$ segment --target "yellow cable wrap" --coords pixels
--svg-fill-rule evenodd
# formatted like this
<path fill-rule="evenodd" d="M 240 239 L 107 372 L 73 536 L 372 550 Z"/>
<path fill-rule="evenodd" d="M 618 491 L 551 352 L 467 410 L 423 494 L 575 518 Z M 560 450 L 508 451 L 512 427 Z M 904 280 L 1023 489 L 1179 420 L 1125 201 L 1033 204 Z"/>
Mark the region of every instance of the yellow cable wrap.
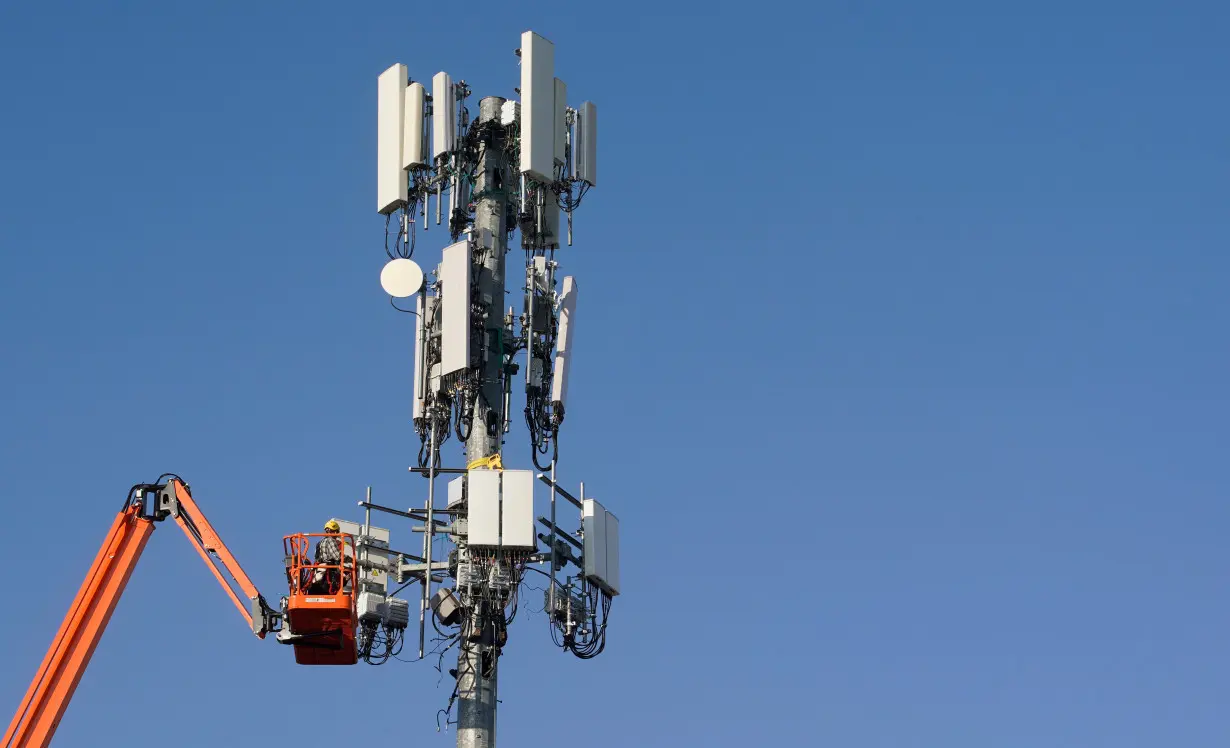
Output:
<path fill-rule="evenodd" d="M 467 470 L 478 469 L 484 469 L 503 470 L 501 455 L 497 453 L 487 457 L 478 459 L 471 462 L 467 465 Z"/>

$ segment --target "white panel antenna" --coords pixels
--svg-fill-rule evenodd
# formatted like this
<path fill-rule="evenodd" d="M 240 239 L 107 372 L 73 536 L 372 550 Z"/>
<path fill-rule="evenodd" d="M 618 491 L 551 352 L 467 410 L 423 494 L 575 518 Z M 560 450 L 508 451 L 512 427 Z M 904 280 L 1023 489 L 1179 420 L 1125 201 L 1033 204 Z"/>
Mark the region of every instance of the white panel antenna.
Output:
<path fill-rule="evenodd" d="M 584 499 L 583 503 L 582 518 L 583 542 L 583 575 L 592 581 L 604 580 L 607 572 L 606 566 L 607 558 L 605 545 L 606 539 L 606 509 L 594 499 Z"/>
<path fill-rule="evenodd" d="M 578 112 L 576 131 L 577 136 L 573 154 L 575 173 L 576 178 L 593 186 L 597 184 L 596 156 L 597 152 L 597 123 L 596 104 L 586 101 L 581 106 Z"/>
<path fill-rule="evenodd" d="M 544 255 L 533 256 L 532 263 L 532 280 L 534 290 L 544 292 L 548 291 L 548 260 Z"/>
<path fill-rule="evenodd" d="M 456 113 L 456 101 L 454 85 L 450 76 L 444 72 L 439 72 L 432 79 L 433 158 L 437 159 L 442 155 L 454 150 L 456 129 L 455 123 Z"/>
<path fill-rule="evenodd" d="M 380 573 L 381 568 L 389 569 L 390 557 L 388 550 L 390 533 L 388 529 L 367 525 L 338 518 L 333 518 L 339 525 L 341 532 L 352 536 L 352 540 L 345 543 L 345 553 L 348 558 L 356 551 L 352 543 L 358 546 L 359 556 L 359 587 L 382 595 L 387 591 L 388 575 Z M 366 560 L 374 563 L 370 567 L 363 565 Z"/>
<path fill-rule="evenodd" d="M 544 221 L 543 230 L 544 235 L 543 244 L 545 248 L 557 248 L 560 244 L 560 208 L 554 193 L 547 191 L 545 195 L 543 210 L 543 217 Z"/>
<path fill-rule="evenodd" d="M 567 97 L 567 91 L 566 84 L 560 78 L 554 78 L 554 113 L 553 120 L 554 142 L 554 160 L 556 169 L 565 165 L 567 156 L 567 143 L 568 127 L 566 119 L 567 109 L 566 101 Z"/>
<path fill-rule="evenodd" d="M 606 547 L 606 574 L 605 578 L 607 591 L 613 596 L 619 595 L 620 586 L 619 555 L 619 519 L 607 510 L 605 523 L 606 535 L 605 543 Z"/>
<path fill-rule="evenodd" d="M 472 546 L 498 546 L 500 527 L 500 471 L 481 469 L 468 471 L 466 489 L 468 504 L 467 526 L 468 542 Z"/>
<path fill-rule="evenodd" d="M 503 470 L 477 469 L 468 471 L 466 478 L 466 496 L 468 500 L 468 543 L 472 546 L 498 546 L 512 550 L 534 550 L 537 546 L 534 530 L 533 500 L 534 472 L 525 470 Z M 453 489 L 450 482 L 450 502 Z"/>
<path fill-rule="evenodd" d="M 583 573 L 586 578 L 613 596 L 619 595 L 618 547 L 619 531 L 617 517 L 608 511 L 595 499 L 584 499 L 582 509 L 583 549 Z"/>
<path fill-rule="evenodd" d="M 572 339 L 575 334 L 575 323 L 577 288 L 574 277 L 568 276 L 563 279 L 562 293 L 560 303 L 557 342 L 557 349 L 554 361 L 551 400 L 564 406 L 566 398 L 570 360 L 573 346 Z"/>
<path fill-rule="evenodd" d="M 501 112 L 500 121 L 502 126 L 509 126 L 516 122 L 520 116 L 520 102 L 513 100 L 507 100 L 501 106 Z"/>
<path fill-rule="evenodd" d="M 405 89 L 404 134 L 402 152 L 402 168 L 426 167 L 425 109 L 426 91 L 422 83 L 414 82 Z"/>
<path fill-rule="evenodd" d="M 554 47 L 551 42 L 530 30 L 521 35 L 521 83 L 520 88 L 522 107 L 520 171 L 538 182 L 547 183 L 553 181 L 554 143 Z"/>
<path fill-rule="evenodd" d="M 440 297 L 441 331 L 441 374 L 446 375 L 469 368 L 470 362 L 470 280 L 471 264 L 470 245 L 466 239 L 444 248 L 439 274 L 442 285 Z"/>
<path fill-rule="evenodd" d="M 408 200 L 408 182 L 403 170 L 402 159 L 405 92 L 409 72 L 404 64 L 396 63 L 378 77 L 378 102 L 377 173 L 378 177 L 377 206 L 379 214 L 388 214 L 402 206 Z"/>
<path fill-rule="evenodd" d="M 534 473 L 528 470 L 503 470 L 501 481 L 501 543 L 505 549 L 534 550 L 537 546 L 535 532 L 533 511 Z"/>
<path fill-rule="evenodd" d="M 459 505 L 464 499 L 465 476 L 459 476 L 447 484 L 447 508 L 452 509 Z"/>

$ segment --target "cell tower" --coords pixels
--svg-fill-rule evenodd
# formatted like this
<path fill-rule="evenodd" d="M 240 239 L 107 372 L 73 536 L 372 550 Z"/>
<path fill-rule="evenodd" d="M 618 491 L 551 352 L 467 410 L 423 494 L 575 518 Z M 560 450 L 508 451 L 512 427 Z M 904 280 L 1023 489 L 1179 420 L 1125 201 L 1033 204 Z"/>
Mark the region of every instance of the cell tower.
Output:
<path fill-rule="evenodd" d="M 570 361 L 575 343 L 578 282 L 561 274 L 556 252 L 573 241 L 573 215 L 597 180 L 597 108 L 591 101 L 569 108 L 565 83 L 554 75 L 554 44 L 529 30 L 520 37 L 520 101 L 493 96 L 482 98 L 472 119 L 469 86 L 441 71 L 426 84 L 411 79 L 404 64 L 391 65 L 378 79 L 378 212 L 385 216 L 386 263 L 380 281 L 395 308 L 415 315 L 412 421 L 421 444 L 411 472 L 426 479 L 424 506 L 401 510 L 364 501 L 365 523 L 343 523 L 343 531 L 354 535 L 360 570 L 358 657 L 378 665 L 398 650 L 409 620 L 407 604 L 395 594 L 409 585 L 419 584 L 418 657 L 428 657 L 428 622 L 437 651 L 457 646 L 456 686 L 444 712 L 450 720 L 455 704 L 458 747 L 494 747 L 499 660 L 527 573 L 541 573 L 549 579 L 543 601 L 556 645 L 584 659 L 603 651 L 612 599 L 619 594 L 618 519 L 581 487 L 575 496 L 558 483 L 559 442 L 566 409 Z M 512 424 L 513 390 L 522 388 L 532 470 L 504 468 L 503 449 Z M 422 535 L 421 555 L 392 551 L 388 530 L 371 526 L 372 510 L 412 520 Z M 524 256 L 521 309 L 504 308 L 509 242 L 518 231 Z M 434 272 L 425 274 L 413 256 L 434 223 L 448 237 Z M 463 444 L 464 460 L 450 467 L 441 450 L 453 435 Z M 556 520 L 561 498 L 579 513 L 575 530 Z M 437 478 L 446 475 L 445 504 L 436 504 Z M 395 300 L 412 298 L 413 309 L 403 309 Z M 547 512 L 535 519 L 537 499 Z M 390 593 L 390 577 L 402 586 Z"/>

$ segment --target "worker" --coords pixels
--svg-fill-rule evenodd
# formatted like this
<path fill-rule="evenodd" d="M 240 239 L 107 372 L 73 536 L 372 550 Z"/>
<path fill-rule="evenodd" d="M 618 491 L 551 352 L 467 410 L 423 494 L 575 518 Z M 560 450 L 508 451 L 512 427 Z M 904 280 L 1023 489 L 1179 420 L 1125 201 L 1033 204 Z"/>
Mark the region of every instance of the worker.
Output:
<path fill-rule="evenodd" d="M 315 571 L 312 586 L 313 592 L 320 594 L 331 594 L 340 591 L 340 568 L 342 557 L 342 540 L 340 536 L 340 524 L 335 520 L 331 519 L 324 524 L 324 531 L 329 534 L 319 540 L 315 553 L 315 564 L 319 566 Z M 339 568 L 320 568 L 324 566 L 335 566 Z"/>

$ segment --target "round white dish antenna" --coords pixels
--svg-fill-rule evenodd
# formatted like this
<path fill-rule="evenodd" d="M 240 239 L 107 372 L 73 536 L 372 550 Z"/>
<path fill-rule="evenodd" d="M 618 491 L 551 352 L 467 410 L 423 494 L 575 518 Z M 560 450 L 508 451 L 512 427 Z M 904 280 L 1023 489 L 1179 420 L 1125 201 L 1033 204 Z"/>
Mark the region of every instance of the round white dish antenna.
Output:
<path fill-rule="evenodd" d="M 391 296 L 397 298 L 404 298 L 412 296 L 420 291 L 424 282 L 424 274 L 421 268 L 412 260 L 405 258 L 397 258 L 388 262 L 383 269 L 380 276 L 380 280 L 383 290 Z"/>

